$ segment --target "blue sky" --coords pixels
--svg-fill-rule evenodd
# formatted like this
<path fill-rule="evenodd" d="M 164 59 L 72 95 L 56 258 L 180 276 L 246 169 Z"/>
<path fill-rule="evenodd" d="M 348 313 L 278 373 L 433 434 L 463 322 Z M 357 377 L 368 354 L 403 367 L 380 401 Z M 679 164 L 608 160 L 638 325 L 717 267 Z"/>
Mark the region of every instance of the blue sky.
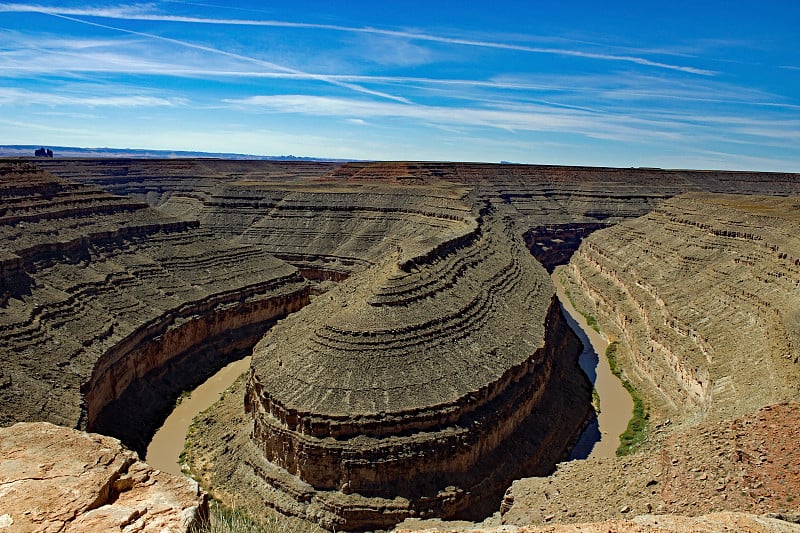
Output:
<path fill-rule="evenodd" d="M 800 1 L 667 2 L 351 1 L 202 2 L 90 3 L 78 2 L 0 3 L 0 143 L 184 150 L 365 159 L 445 160 L 531 163 L 800 171 Z"/>

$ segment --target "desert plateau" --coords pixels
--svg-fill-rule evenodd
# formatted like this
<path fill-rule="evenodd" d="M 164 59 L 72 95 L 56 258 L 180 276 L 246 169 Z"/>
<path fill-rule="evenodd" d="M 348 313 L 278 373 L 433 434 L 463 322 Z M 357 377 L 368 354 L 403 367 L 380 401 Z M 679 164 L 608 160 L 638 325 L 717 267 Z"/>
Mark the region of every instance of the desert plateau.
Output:
<path fill-rule="evenodd" d="M 292 162 L 209 159 L 14 158 L 0 161 L 0 531 L 198 530 L 209 517 L 208 499 L 262 519 L 284 516 L 289 529 L 344 531 L 799 531 L 800 518 L 800 175 L 781 173 L 431 162 Z M 572 448 L 605 405 L 578 360 L 584 348 L 558 298 L 556 287 L 609 345 L 605 354 L 637 406 L 617 456 L 569 460 Z M 246 370 L 190 427 L 181 457 L 184 475 L 163 473 L 142 462 L 149 443 L 179 398 L 229 363 L 251 355 Z"/>

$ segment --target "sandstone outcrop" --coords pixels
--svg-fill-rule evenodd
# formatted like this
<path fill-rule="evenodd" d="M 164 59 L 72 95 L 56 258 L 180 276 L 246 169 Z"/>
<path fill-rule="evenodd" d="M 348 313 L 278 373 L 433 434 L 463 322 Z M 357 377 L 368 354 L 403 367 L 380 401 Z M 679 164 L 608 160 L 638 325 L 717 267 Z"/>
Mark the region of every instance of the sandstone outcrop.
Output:
<path fill-rule="evenodd" d="M 307 304 L 310 288 L 296 269 L 252 245 L 230 244 L 192 222 L 166 216 L 138 201 L 111 195 L 98 189 L 61 180 L 24 163 L 6 162 L 0 168 L 0 351 L 4 363 L 0 380 L 0 425 L 39 420 L 98 431 L 120 437 L 134 449 L 142 450 L 179 391 L 199 382 L 239 352 L 251 348 L 271 322 Z"/>
<path fill-rule="evenodd" d="M 157 471 L 140 461 L 135 453 L 124 448 L 118 440 L 100 435 L 86 433 L 46 423 L 20 423 L 0 429 L 0 532 L 85 532 L 90 531 L 187 532 L 208 520 L 208 499 L 194 481 Z"/>

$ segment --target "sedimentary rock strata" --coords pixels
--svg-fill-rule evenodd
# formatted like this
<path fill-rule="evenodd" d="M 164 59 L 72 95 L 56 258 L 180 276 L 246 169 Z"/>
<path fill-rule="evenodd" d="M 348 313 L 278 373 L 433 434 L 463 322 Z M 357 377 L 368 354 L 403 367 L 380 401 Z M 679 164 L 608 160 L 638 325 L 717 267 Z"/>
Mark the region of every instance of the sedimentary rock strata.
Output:
<path fill-rule="evenodd" d="M 0 380 L 0 425 L 21 421 L 45 420 L 69 426 L 98 430 L 124 438 L 129 445 L 142 449 L 162 412 L 169 407 L 171 397 L 217 368 L 238 349 L 245 349 L 256 342 L 269 322 L 301 307 L 308 301 L 309 286 L 294 268 L 251 245 L 231 244 L 217 238 L 197 224 L 168 217 L 142 203 L 56 178 L 23 163 L 3 163 L 0 172 L 0 225 L 2 265 L 0 292 L 0 349 L 4 363 Z M 141 404 L 135 409 L 119 409 L 119 400 Z"/>
<path fill-rule="evenodd" d="M 601 520 L 629 513 L 677 513 L 693 515 L 729 509 L 798 517 L 797 489 L 800 484 L 799 427 L 800 347 L 800 199 L 793 197 L 692 194 L 671 199 L 644 217 L 593 233 L 581 246 L 562 273 L 579 308 L 596 318 L 605 335 L 618 342 L 617 355 L 625 374 L 648 405 L 650 420 L 644 447 L 635 455 L 611 460 L 593 460 L 562 465 L 551 478 L 518 480 L 509 490 L 504 507 L 504 522 L 520 525 L 556 521 Z"/>
<path fill-rule="evenodd" d="M 723 417 L 745 413 L 765 404 L 798 397 L 800 393 L 800 288 L 800 200 L 796 197 L 783 198 L 755 196 L 695 194 L 672 199 L 645 216 L 595 233 L 581 246 L 565 272 L 572 281 L 575 294 L 584 294 L 585 311 L 596 316 L 606 334 L 619 342 L 621 356 L 627 360 L 630 377 L 647 395 L 657 416 L 697 420 L 706 416 Z"/>
<path fill-rule="evenodd" d="M 213 461 L 214 471 L 201 473 L 230 494 L 249 480 L 259 479 L 258 497 L 285 512 L 305 516 L 335 529 L 366 529 L 389 526 L 409 516 L 477 516 L 490 513 L 503 489 L 515 476 L 547 473 L 564 452 L 563 444 L 576 436 L 589 412 L 589 382 L 575 369 L 580 345 L 564 321 L 545 272 L 501 219 L 487 213 L 424 255 L 395 257 L 350 279 L 306 307 L 303 312 L 275 326 L 256 347 L 245 399 L 247 416 L 254 421 L 251 436 L 237 451 L 238 456 L 204 455 L 195 463 Z M 205 425 L 221 424 L 211 413 Z M 235 479 L 224 479 L 232 471 Z"/>
<path fill-rule="evenodd" d="M 0 429 L 0 531 L 21 532 L 85 532 L 90 531 L 187 532 L 196 528 L 208 519 L 208 499 L 194 481 L 154 470 L 139 460 L 135 453 L 124 448 L 118 440 L 97 434 L 90 434 L 46 423 L 20 423 Z"/>
<path fill-rule="evenodd" d="M 200 224 L 221 235 L 227 235 L 244 243 L 258 244 L 276 256 L 297 266 L 305 276 L 341 280 L 352 272 L 362 270 L 394 253 L 410 257 L 426 253 L 429 249 L 459 233 L 471 217 L 469 204 L 463 201 L 463 188 L 427 186 L 416 187 L 373 184 L 345 186 L 323 183 L 287 184 L 279 188 L 264 184 L 238 183 L 224 186 L 208 199 L 199 215 Z"/>
<path fill-rule="evenodd" d="M 57 175 L 144 200 L 163 211 L 185 218 L 199 219 L 226 235 L 239 236 L 254 224 L 250 237 L 267 238 L 276 246 L 274 253 L 285 253 L 287 244 L 320 259 L 336 255 L 333 250 L 315 252 L 317 246 L 330 247 L 331 226 L 326 226 L 326 217 L 332 225 L 351 211 L 365 216 L 349 218 L 352 224 L 336 235 L 361 236 L 362 223 L 374 226 L 375 220 L 387 216 L 401 217 L 406 206 L 416 215 L 437 213 L 445 198 L 473 190 L 475 201 L 503 204 L 511 211 L 521 232 L 532 231 L 540 244 L 545 262 L 553 255 L 546 250 L 554 248 L 564 251 L 556 260 L 565 261 L 584 236 L 598 228 L 647 213 L 668 198 L 689 191 L 755 194 L 800 194 L 800 183 L 794 174 L 783 173 L 607 168 L 467 163 L 401 162 L 328 163 L 194 160 L 149 161 L 145 160 L 55 160 L 36 162 Z M 391 248 L 376 248 L 374 242 L 353 240 L 347 245 L 345 261 L 356 261 L 356 270 L 364 267 L 362 260 L 384 256 Z M 304 238 L 298 243 L 287 243 L 287 234 L 292 234 L 296 223 Z M 413 206 L 430 193 L 429 186 L 435 186 L 435 202 Z M 351 265 L 333 265 L 341 271 L 352 271 Z"/>
<path fill-rule="evenodd" d="M 796 175 L 438 163 L 360 163 L 338 164 L 206 161 L 42 161 L 60 179 L 19 161 L 3 163 L 0 179 L 0 352 L 7 363 L 0 371 L 0 424 L 42 419 L 115 434 L 139 449 L 177 391 L 254 345 L 274 321 L 313 302 L 280 324 L 261 341 L 248 379 L 203 418 L 188 450 L 193 468 L 222 500 L 256 502 L 339 529 L 381 528 L 411 516 L 477 517 L 496 511 L 505 487 L 516 477 L 547 472 L 562 456 L 589 410 L 587 383 L 574 365 L 577 344 L 553 302 L 550 281 L 528 253 L 521 239 L 548 268 L 565 262 L 590 233 L 571 268 L 574 295 L 588 294 L 605 331 L 619 339 L 630 379 L 645 387 L 654 414 L 680 421 L 733 414 L 797 394 L 797 256 L 796 200 L 761 197 L 755 205 L 703 196 L 667 200 L 684 191 L 798 194 L 800 185 Z M 687 303 L 697 292 L 674 290 L 675 283 L 707 287 L 708 300 Z M 597 231 L 652 211 L 648 218 Z M 726 342 L 744 347 L 729 357 Z"/>

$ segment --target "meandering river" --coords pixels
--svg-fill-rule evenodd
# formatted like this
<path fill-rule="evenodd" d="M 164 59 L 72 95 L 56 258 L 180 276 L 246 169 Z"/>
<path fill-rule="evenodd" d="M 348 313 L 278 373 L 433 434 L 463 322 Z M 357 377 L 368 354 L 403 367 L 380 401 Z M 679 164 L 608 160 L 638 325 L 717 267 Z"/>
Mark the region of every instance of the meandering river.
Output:
<path fill-rule="evenodd" d="M 633 400 L 618 378 L 611 371 L 610 366 L 605 354 L 608 342 L 605 338 L 587 324 L 586 320 L 572 305 L 556 272 L 552 277 L 557 290 L 557 294 L 569 323 L 584 345 L 584 350 L 580 357 L 580 365 L 594 385 L 599 398 L 600 410 L 597 419 L 597 427 L 594 431 L 599 433 L 599 440 L 590 436 L 591 427 L 587 429 L 588 442 L 581 443 L 592 447 L 588 458 L 603 457 L 613 457 L 620 443 L 619 436 L 625 431 L 633 413 Z"/>
<path fill-rule="evenodd" d="M 619 435 L 624 432 L 632 415 L 633 407 L 632 399 L 617 377 L 612 374 L 605 354 L 608 342 L 587 324 L 584 318 L 571 305 L 558 278 L 554 275 L 553 280 L 568 321 L 585 346 L 580 359 L 581 366 L 594 384 L 600 399 L 600 411 L 596 428 L 591 427 L 585 432 L 583 446 L 591 451 L 588 457 L 613 457 L 619 444 Z M 249 366 L 251 357 L 247 357 L 227 365 L 201 385 L 179 403 L 154 436 L 146 452 L 146 462 L 157 469 L 176 474 L 181 474 L 179 458 L 184 446 L 185 436 L 193 418 L 218 400 L 221 395 Z"/>

